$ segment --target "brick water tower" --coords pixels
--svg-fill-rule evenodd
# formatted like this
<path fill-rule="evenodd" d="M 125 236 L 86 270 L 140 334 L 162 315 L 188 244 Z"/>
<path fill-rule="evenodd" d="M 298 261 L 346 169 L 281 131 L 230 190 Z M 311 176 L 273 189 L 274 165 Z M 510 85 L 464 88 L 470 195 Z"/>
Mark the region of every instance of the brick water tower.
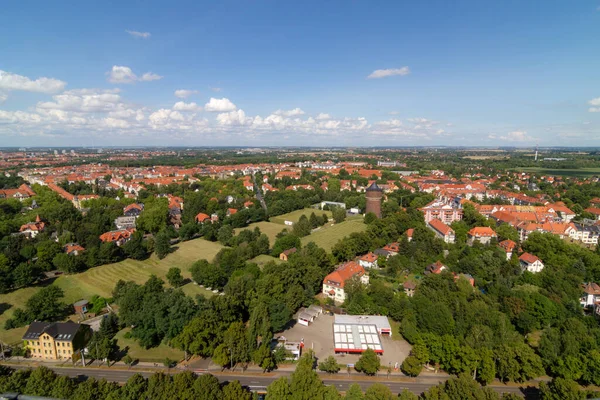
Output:
<path fill-rule="evenodd" d="M 383 195 L 383 191 L 374 181 L 366 190 L 366 195 L 365 193 L 366 201 L 366 213 L 372 212 L 378 217 L 376 218 L 381 218 L 381 204 Z"/>

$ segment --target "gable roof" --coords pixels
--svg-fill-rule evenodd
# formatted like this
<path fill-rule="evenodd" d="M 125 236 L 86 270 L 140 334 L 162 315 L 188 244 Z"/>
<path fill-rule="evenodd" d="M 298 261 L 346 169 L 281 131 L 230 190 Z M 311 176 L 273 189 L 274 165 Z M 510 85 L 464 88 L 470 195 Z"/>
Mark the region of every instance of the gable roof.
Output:
<path fill-rule="evenodd" d="M 375 262 L 378 258 L 373 252 L 370 252 L 360 257 L 361 262 L 362 261 L 363 261 L 371 263 Z"/>
<path fill-rule="evenodd" d="M 425 273 L 430 273 L 439 274 L 443 271 L 447 269 L 447 266 L 442 263 L 442 262 L 438 260 L 434 263 L 426 267 Z"/>
<path fill-rule="evenodd" d="M 494 230 L 488 227 L 475 227 L 468 231 L 468 235 L 475 237 L 495 237 L 497 236 Z"/>
<path fill-rule="evenodd" d="M 513 252 L 513 251 L 517 245 L 514 241 L 507 239 L 498 243 L 498 246 L 508 253 L 509 252 Z"/>
<path fill-rule="evenodd" d="M 449 234 L 454 232 L 452 228 L 440 220 L 438 219 L 432 219 L 428 224 L 435 230 L 445 236 Z"/>
<path fill-rule="evenodd" d="M 538 257 L 530 253 L 524 252 L 519 258 L 519 260 L 528 264 L 532 264 L 538 261 L 542 262 L 541 261 Z"/>
<path fill-rule="evenodd" d="M 589 282 L 585 284 L 583 289 L 585 293 L 595 295 L 600 295 L 600 285 L 596 284 L 598 283 L 591 282 Z"/>
<path fill-rule="evenodd" d="M 31 323 L 22 338 L 24 340 L 35 340 L 45 333 L 54 338 L 55 340 L 71 342 L 74 338 L 80 328 L 81 325 L 71 321 L 65 322 L 56 322 L 52 323 L 35 321 Z"/>
<path fill-rule="evenodd" d="M 365 274 L 364 268 L 355 262 L 351 261 L 340 265 L 337 269 L 325 277 L 323 282 L 326 284 L 336 286 L 342 288 L 345 286 L 345 282 L 355 276 L 359 277 Z"/>

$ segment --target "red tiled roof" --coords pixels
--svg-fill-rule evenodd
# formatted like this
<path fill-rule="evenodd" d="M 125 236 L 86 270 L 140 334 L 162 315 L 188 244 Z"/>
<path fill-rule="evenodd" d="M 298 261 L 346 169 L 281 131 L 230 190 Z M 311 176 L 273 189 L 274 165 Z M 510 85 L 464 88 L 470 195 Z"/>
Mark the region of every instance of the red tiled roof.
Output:
<path fill-rule="evenodd" d="M 110 231 L 100 235 L 100 240 L 103 242 L 113 242 L 118 241 L 122 239 L 128 239 L 135 230 L 136 229 L 126 229 L 122 230 Z"/>
<path fill-rule="evenodd" d="M 409 236 L 409 238 L 413 236 L 414 230 L 413 228 L 409 228 L 406 232 L 408 238 Z"/>
<path fill-rule="evenodd" d="M 204 222 L 206 220 L 210 220 L 210 216 L 204 213 L 198 213 L 195 218 L 197 222 Z"/>
<path fill-rule="evenodd" d="M 377 260 L 379 258 L 374 253 L 370 252 L 360 258 L 361 261 L 363 261 L 371 263 Z"/>
<path fill-rule="evenodd" d="M 438 219 L 432 219 L 429 223 L 430 226 L 434 229 L 439 232 L 444 236 L 453 231 L 451 227 L 445 224 L 445 223 Z"/>
<path fill-rule="evenodd" d="M 600 285 L 597 284 L 592 282 L 587 282 L 589 283 L 585 284 L 583 289 L 585 293 L 595 295 L 600 295 Z"/>
<path fill-rule="evenodd" d="M 427 266 L 426 271 L 427 272 L 436 274 L 440 274 L 443 270 L 447 269 L 447 266 L 446 266 L 438 260 L 434 263 Z"/>
<path fill-rule="evenodd" d="M 73 252 L 78 251 L 76 252 L 81 252 L 85 251 L 85 248 L 84 248 L 78 244 L 74 243 L 70 243 L 66 245 L 65 244 L 64 249 L 65 253 L 70 254 Z"/>
<path fill-rule="evenodd" d="M 340 265 L 336 270 L 325 277 L 323 283 L 336 286 L 343 288 L 345 286 L 345 282 L 355 276 L 361 276 L 365 274 L 364 268 L 355 262 L 351 261 Z"/>
<path fill-rule="evenodd" d="M 475 227 L 470 230 L 469 229 L 468 235 L 472 236 L 473 237 L 495 237 L 497 236 L 493 229 L 492 229 L 488 227 Z"/>
<path fill-rule="evenodd" d="M 530 253 L 525 252 L 518 258 L 522 261 L 528 264 L 532 264 L 536 262 L 541 260 L 536 256 Z"/>
<path fill-rule="evenodd" d="M 499 243 L 498 242 L 498 246 L 507 252 L 513 252 L 517 244 L 514 241 L 510 240 L 505 240 Z"/>

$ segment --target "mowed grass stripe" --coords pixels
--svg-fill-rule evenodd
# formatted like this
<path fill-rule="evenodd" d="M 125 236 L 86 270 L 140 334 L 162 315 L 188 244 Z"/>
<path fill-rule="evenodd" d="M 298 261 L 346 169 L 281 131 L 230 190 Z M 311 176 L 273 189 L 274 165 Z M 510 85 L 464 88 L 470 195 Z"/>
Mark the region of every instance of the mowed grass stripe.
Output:
<path fill-rule="evenodd" d="M 196 260 L 205 259 L 212 261 L 217 253 L 224 247 L 218 243 L 211 242 L 201 239 L 196 239 L 178 244 L 176 251 L 170 254 L 162 260 L 153 255 L 146 260 L 141 261 L 131 260 L 125 260 L 118 263 L 110 264 L 92 268 L 79 274 L 61 276 L 55 280 L 54 284 L 62 288 L 65 293 L 64 301 L 70 304 L 81 299 L 88 299 L 95 294 L 105 297 L 110 297 L 116 283 L 121 279 L 144 283 L 153 273 L 164 280 L 169 268 L 174 267 L 180 268 L 185 279 L 192 277 L 188 269 Z M 12 316 L 16 308 L 23 308 L 27 300 L 35 293 L 40 290 L 41 286 L 21 289 L 7 294 L 0 295 L 0 303 L 6 303 L 12 307 L 0 315 L 0 340 L 11 344 L 20 339 L 26 328 L 14 329 L 6 332 L 3 328 L 5 321 Z M 201 293 L 209 297 L 212 293 L 198 287 L 188 288 L 184 286 L 184 291 L 193 295 Z"/>

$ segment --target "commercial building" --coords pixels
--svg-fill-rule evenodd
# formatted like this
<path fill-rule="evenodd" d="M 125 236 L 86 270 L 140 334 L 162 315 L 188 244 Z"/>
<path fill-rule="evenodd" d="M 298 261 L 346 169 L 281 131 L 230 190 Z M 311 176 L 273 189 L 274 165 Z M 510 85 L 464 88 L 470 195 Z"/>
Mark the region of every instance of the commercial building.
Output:
<path fill-rule="evenodd" d="M 383 347 L 380 335 L 387 335 L 391 336 L 392 332 L 387 317 L 379 316 L 358 316 L 340 315 L 336 314 L 333 325 L 334 349 L 336 353 L 361 353 L 370 348 L 378 354 L 383 354 Z"/>

